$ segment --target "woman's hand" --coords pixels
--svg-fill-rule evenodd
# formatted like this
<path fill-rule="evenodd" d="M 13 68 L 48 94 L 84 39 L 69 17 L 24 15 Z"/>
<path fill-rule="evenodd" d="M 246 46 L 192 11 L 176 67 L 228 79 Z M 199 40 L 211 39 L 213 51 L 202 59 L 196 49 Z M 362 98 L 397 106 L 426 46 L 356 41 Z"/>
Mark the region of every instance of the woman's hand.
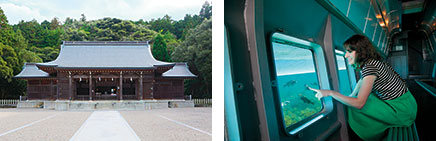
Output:
<path fill-rule="evenodd" d="M 316 96 L 319 100 L 323 97 L 329 96 L 330 90 L 322 90 L 316 89 L 309 87 L 308 88 L 308 89 L 313 91 L 316 92 L 315 98 Z"/>
<path fill-rule="evenodd" d="M 357 97 L 350 97 L 331 90 L 321 90 L 308 87 L 307 88 L 317 93 L 315 96 L 319 99 L 323 97 L 330 96 L 344 104 L 360 109 L 364 106 L 370 93 L 371 93 L 373 84 L 377 76 L 373 75 L 369 75 L 362 79 L 362 81 L 360 85 L 359 83 L 358 93 Z"/>

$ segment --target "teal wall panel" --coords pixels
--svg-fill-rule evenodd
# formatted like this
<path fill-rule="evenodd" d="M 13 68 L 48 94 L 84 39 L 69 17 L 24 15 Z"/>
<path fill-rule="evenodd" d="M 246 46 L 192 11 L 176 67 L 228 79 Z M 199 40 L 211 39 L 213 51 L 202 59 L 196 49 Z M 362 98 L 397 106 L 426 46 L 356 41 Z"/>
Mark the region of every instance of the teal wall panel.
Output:
<path fill-rule="evenodd" d="M 367 13 L 370 5 L 370 2 L 367 0 L 353 0 L 350 7 L 348 17 L 362 32 L 363 30 L 365 25 Z"/>
<path fill-rule="evenodd" d="M 371 42 L 377 41 L 375 40 L 379 38 L 377 38 L 378 36 L 377 35 L 379 34 L 381 30 L 379 25 L 377 24 L 375 24 L 374 26 L 375 30 L 374 28 L 374 34 L 373 32 L 372 38 L 369 38 L 373 41 Z"/>
<path fill-rule="evenodd" d="M 379 41 L 382 39 L 382 35 L 383 31 L 381 27 L 379 26 L 377 26 L 377 32 L 375 37 L 373 41 L 375 46 L 378 46 L 379 45 Z"/>
<path fill-rule="evenodd" d="M 264 4 L 264 11 L 265 31 L 278 31 L 278 29 L 283 30 L 282 32 L 290 36 L 295 37 L 313 42 L 322 45 L 323 34 L 321 33 L 324 31 L 326 18 L 327 18 L 328 12 L 323 8 L 315 1 L 309 0 L 299 0 L 298 2 L 290 0 L 284 1 L 277 1 L 273 3 L 269 2 Z"/>
<path fill-rule="evenodd" d="M 350 37 L 355 34 L 355 32 L 347 26 L 341 21 L 337 18 L 336 17 L 332 17 L 331 20 L 332 24 L 332 28 L 333 46 L 337 49 L 343 51 L 345 51 L 344 47 L 343 49 L 343 44 L 345 40 L 346 40 Z"/>
<path fill-rule="evenodd" d="M 381 48 L 385 46 L 383 40 L 387 41 L 385 33 L 386 29 L 381 27 L 380 27 L 378 19 L 376 17 L 376 13 L 374 7 L 371 3 L 371 0 L 327 0 L 343 15 L 359 30 L 369 38 L 373 41 L 373 45 L 377 47 L 380 52 L 386 53 Z M 338 39 L 334 39 L 334 44 L 338 49 L 343 50 L 339 46 L 343 43 L 339 43 Z M 332 21 L 333 31 L 340 30 L 341 27 L 337 27 Z M 337 38 L 337 34 L 342 34 L 333 32 L 334 36 L 333 37 Z M 385 5 L 382 1 L 381 6 Z M 342 42 L 346 40 L 345 38 Z M 346 27 L 341 25 L 342 27 Z"/>
<path fill-rule="evenodd" d="M 340 12 L 344 13 L 345 16 L 347 13 L 347 12 L 349 5 L 352 0 L 330 0 L 330 1 Z"/>
<path fill-rule="evenodd" d="M 368 19 L 365 30 L 364 29 L 365 36 L 366 34 L 369 39 L 371 39 L 374 35 L 375 29 L 378 24 L 377 20 L 375 16 L 375 12 L 374 12 L 373 8 L 369 8 L 369 12 Z"/>

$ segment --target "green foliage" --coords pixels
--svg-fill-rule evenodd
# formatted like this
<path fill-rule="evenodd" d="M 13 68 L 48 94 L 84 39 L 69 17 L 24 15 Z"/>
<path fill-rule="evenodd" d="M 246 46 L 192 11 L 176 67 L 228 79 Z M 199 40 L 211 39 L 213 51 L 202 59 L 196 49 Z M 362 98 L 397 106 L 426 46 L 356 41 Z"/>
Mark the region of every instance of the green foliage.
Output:
<path fill-rule="evenodd" d="M 151 27 L 149 28 L 157 32 L 162 31 L 163 33 L 170 32 L 174 31 L 174 27 L 173 25 L 174 21 L 172 20 L 170 16 L 166 15 L 162 18 L 158 18 L 157 20 L 152 19 L 149 23 Z"/>
<path fill-rule="evenodd" d="M 13 29 L 12 31 L 10 24 L 9 26 L 8 21 L 5 16 L 2 9 L 0 7 L 0 43 L 3 43 L 5 45 L 12 45 L 12 39 L 14 35 Z"/>
<path fill-rule="evenodd" d="M 19 89 L 12 89 L 15 88 L 10 86 L 17 86 L 19 82 L 20 81 L 15 81 L 12 77 L 17 74 L 22 69 L 20 68 L 19 67 L 19 61 L 15 52 L 13 48 L 7 45 L 2 45 L 4 44 L 0 43 L 0 56 L 1 54 L 0 61 L 0 98 L 4 98 L 8 96 L 6 95 L 13 96 L 10 91 L 14 91 Z"/>
<path fill-rule="evenodd" d="M 190 30 L 186 37 L 186 40 L 181 43 L 175 50 L 173 54 L 173 60 L 178 61 L 188 62 L 190 69 L 193 73 L 198 75 L 198 78 L 193 80 L 188 80 L 186 90 L 187 93 L 192 93 L 194 97 L 211 97 L 212 77 L 212 20 L 210 19 L 205 21 L 194 29 Z"/>
<path fill-rule="evenodd" d="M 0 7 L 0 24 L 1 28 L 0 33 L 0 86 L 0 99 L 7 98 L 18 98 L 18 96 L 24 93 L 26 88 L 25 81 L 12 79 L 12 77 L 20 72 L 24 63 L 30 61 L 41 62 L 41 59 L 32 52 L 27 50 L 28 46 L 27 38 L 23 37 L 22 30 L 18 29 L 14 32 L 13 27 L 8 24 L 6 17 Z"/>
<path fill-rule="evenodd" d="M 31 51 L 41 59 L 42 59 L 43 62 L 46 62 L 54 60 L 58 56 L 59 52 L 59 49 L 58 48 L 54 48 L 50 47 L 40 48 L 34 46 L 30 48 Z M 39 60 L 37 59 L 31 59 L 34 60 Z"/>
<path fill-rule="evenodd" d="M 169 53 L 169 51 L 167 49 L 167 43 L 166 43 L 163 35 L 159 33 L 156 37 L 155 36 L 154 42 L 152 46 L 152 53 L 154 57 L 158 60 L 163 61 L 170 62 L 171 60 Z"/>
<path fill-rule="evenodd" d="M 21 30 L 23 36 L 28 42 L 30 46 L 34 46 L 39 45 L 37 46 L 42 47 L 42 45 L 41 45 L 43 41 L 42 36 L 43 38 L 43 30 L 44 30 L 36 20 L 32 20 L 27 22 L 21 21 L 16 25 L 13 26 L 15 31 L 19 30 L 17 29 Z"/>
<path fill-rule="evenodd" d="M 123 20 L 115 18 L 106 18 L 88 21 L 85 14 L 81 14 L 81 18 L 77 20 L 67 17 L 63 25 L 56 17 L 49 21 L 45 20 L 39 23 L 35 20 L 29 21 L 21 21 L 17 24 L 12 26 L 8 24 L 7 18 L 0 7 L 0 53 L 2 56 L 0 59 L 0 98 L 16 98 L 20 95 L 25 94 L 26 86 L 26 82 L 22 80 L 10 79 L 20 72 L 25 62 L 47 62 L 56 59 L 59 53 L 61 41 L 152 41 L 152 52 L 157 59 L 162 61 L 171 62 L 173 58 L 177 58 L 180 61 L 188 61 L 192 71 L 200 77 L 198 79 L 188 80 L 185 87 L 187 88 L 186 92 L 197 94 L 202 97 L 211 97 L 211 20 L 203 21 L 210 18 L 211 14 L 211 5 L 206 2 L 203 6 L 200 15 L 185 15 L 184 19 L 177 21 L 173 20 L 168 14 L 156 20 L 146 21 L 142 19 L 137 21 Z M 182 54 L 191 56 L 178 57 L 173 57 L 177 49 Z M 203 26 L 198 26 L 202 23 Z"/>
<path fill-rule="evenodd" d="M 23 60 L 19 62 L 35 62 L 40 63 L 44 61 L 35 53 L 31 51 L 27 50 L 20 50 L 20 52 L 18 52 L 18 56 L 20 56 L 20 60 L 21 59 Z"/>
<path fill-rule="evenodd" d="M 118 18 L 106 18 L 93 21 L 82 21 L 84 20 L 77 21 L 66 18 L 68 23 L 64 25 L 64 33 L 61 38 L 62 40 L 75 41 L 148 41 L 153 39 L 156 33 L 145 26 L 141 25 L 137 25 L 130 21 L 117 19 Z"/>
<path fill-rule="evenodd" d="M 58 18 L 56 17 L 52 19 L 50 23 L 49 28 L 50 30 L 54 30 L 58 28 L 59 28 L 61 23 L 60 23 Z"/>
<path fill-rule="evenodd" d="M 0 8 L 0 29 L 3 29 L 7 27 L 8 25 L 8 21 L 5 14 L 4 15 L 4 11 Z"/>
<path fill-rule="evenodd" d="M 173 34 L 169 32 L 165 33 L 163 37 L 167 45 L 167 46 L 168 55 L 172 56 L 171 55 L 174 51 L 176 47 L 180 45 L 180 41 L 175 38 L 177 37 Z"/>
<path fill-rule="evenodd" d="M 45 20 L 41 23 L 41 27 L 44 29 L 49 29 L 50 27 L 50 22 L 49 22 L 46 20 Z"/>
<path fill-rule="evenodd" d="M 0 79 L 3 80 L 10 82 L 13 75 L 13 68 L 17 63 L 18 65 L 18 59 L 16 58 L 16 54 L 12 47 L 5 45 L 4 45 L 0 43 L 0 56 L 1 54 L 0 63 Z"/>
<path fill-rule="evenodd" d="M 80 21 L 85 22 L 86 20 L 86 16 L 83 14 L 81 14 L 81 16 Z"/>
<path fill-rule="evenodd" d="M 206 1 L 202 6 L 202 8 L 200 12 L 200 17 L 204 19 L 210 19 L 212 15 L 212 6 Z"/>
<path fill-rule="evenodd" d="M 73 24 L 73 19 L 72 19 L 69 17 L 67 17 L 64 23 L 64 26 L 71 25 Z"/>

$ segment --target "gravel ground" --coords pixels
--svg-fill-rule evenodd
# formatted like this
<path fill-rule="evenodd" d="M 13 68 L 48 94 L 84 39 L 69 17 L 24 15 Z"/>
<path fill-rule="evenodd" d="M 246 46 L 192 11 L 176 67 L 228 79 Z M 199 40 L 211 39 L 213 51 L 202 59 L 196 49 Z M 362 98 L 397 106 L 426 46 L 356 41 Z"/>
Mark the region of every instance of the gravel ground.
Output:
<path fill-rule="evenodd" d="M 13 129 L 17 128 L 16 126 L 25 126 L 34 121 L 30 121 L 26 123 L 21 122 L 17 122 L 17 120 L 21 121 L 26 120 L 29 118 L 34 118 L 38 117 L 40 119 L 34 120 L 35 121 L 41 120 L 43 121 L 38 122 L 26 127 L 16 131 L 0 137 L 0 140 L 36 140 L 34 139 L 43 140 L 69 140 L 81 126 L 89 116 L 93 112 L 66 112 L 47 110 L 43 110 L 39 111 L 19 112 L 26 116 L 25 118 L 16 116 L 8 116 L 16 119 L 8 124 L 16 125 Z M 50 113 L 50 115 L 44 117 L 40 116 L 34 116 L 37 115 L 41 115 L 46 113 Z M 3 130 L 0 134 L 4 132 Z M 3 114 L 3 112 L 0 113 Z"/>
<path fill-rule="evenodd" d="M 173 109 L 159 109 L 147 111 L 122 111 L 120 112 L 140 138 L 140 139 L 145 141 L 164 140 L 200 140 L 198 141 L 212 140 L 212 108 L 175 108 Z"/>
<path fill-rule="evenodd" d="M 27 124 L 31 123 L 50 116 L 56 114 L 56 112 L 54 111 L 50 111 L 38 109 L 18 109 L 20 110 L 14 109 L 0 109 L 0 134 L 20 127 Z"/>
<path fill-rule="evenodd" d="M 139 138 L 144 141 L 153 140 L 212 140 L 212 108 L 172 108 L 170 109 L 158 109 L 142 111 L 119 111 L 125 120 L 129 123 L 130 127 L 134 130 Z M 0 140 L 14 140 L 69 140 L 77 131 L 93 112 L 91 111 L 61 111 L 37 109 L 30 109 L 0 108 Z"/>

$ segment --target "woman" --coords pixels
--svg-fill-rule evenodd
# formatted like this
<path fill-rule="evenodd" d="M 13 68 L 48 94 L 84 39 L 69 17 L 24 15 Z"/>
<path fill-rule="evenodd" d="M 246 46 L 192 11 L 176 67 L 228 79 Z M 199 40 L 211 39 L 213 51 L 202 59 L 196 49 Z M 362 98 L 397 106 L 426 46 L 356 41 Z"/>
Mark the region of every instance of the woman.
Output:
<path fill-rule="evenodd" d="M 344 104 L 349 106 L 348 111 L 348 118 L 349 124 L 353 131 L 360 137 L 365 140 L 381 140 L 387 128 L 394 127 L 400 127 L 411 126 L 416 118 L 417 108 L 416 102 L 406 85 L 404 80 L 387 64 L 383 62 L 381 57 L 372 45 L 370 40 L 366 36 L 360 35 L 355 35 L 345 41 L 344 46 L 346 50 L 346 57 L 350 65 L 357 70 L 361 71 L 361 77 L 353 93 L 349 96 L 343 95 L 337 92 L 329 90 L 321 90 L 310 88 L 308 88 L 318 93 L 316 95 L 318 98 L 330 96 Z"/>

